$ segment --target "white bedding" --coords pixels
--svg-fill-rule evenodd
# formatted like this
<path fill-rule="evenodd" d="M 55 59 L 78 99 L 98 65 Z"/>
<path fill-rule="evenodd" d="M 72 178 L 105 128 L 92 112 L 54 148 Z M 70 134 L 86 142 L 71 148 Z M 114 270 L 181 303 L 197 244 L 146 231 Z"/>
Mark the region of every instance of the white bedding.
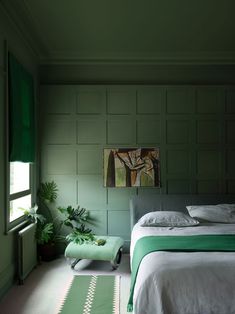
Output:
<path fill-rule="evenodd" d="M 137 277 L 134 293 L 133 301 L 135 314 L 235 314 L 235 252 L 154 252 L 145 256 L 141 263 Z M 207 223 L 192 227 L 173 228 L 165 227 L 142 227 L 137 223 L 134 227 L 132 232 L 131 249 L 131 260 L 136 241 L 142 237 L 152 235 L 186 235 L 219 234 L 235 234 L 235 224 L 229 224 Z"/>

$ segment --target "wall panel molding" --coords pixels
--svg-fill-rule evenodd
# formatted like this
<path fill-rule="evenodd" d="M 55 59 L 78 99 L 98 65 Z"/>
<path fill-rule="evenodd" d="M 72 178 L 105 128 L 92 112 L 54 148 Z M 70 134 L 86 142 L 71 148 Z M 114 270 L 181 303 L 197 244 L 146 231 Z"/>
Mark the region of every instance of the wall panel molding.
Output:
<path fill-rule="evenodd" d="M 204 85 L 208 85 L 209 86 L 217 84 L 225 85 L 235 84 L 235 65 L 185 65 L 157 64 L 129 64 L 123 65 L 119 63 L 117 64 L 102 63 L 94 64 L 85 63 L 81 64 L 55 64 L 50 65 L 46 64 L 40 66 L 40 82 L 43 84 L 71 84 L 92 85 L 108 84 L 114 85 L 118 84 L 127 85 L 139 84 L 141 86 L 146 85 L 146 86 L 159 84 L 159 86 L 164 85 L 175 84 Z"/>
<path fill-rule="evenodd" d="M 234 165 L 235 151 L 235 88 L 231 86 L 215 86 L 137 85 L 120 85 L 114 86 L 106 85 L 43 85 L 41 91 L 41 105 L 42 111 L 41 120 L 46 132 L 41 142 L 42 180 L 53 179 L 59 183 L 59 188 L 63 190 L 59 201 L 63 203 L 70 200 L 88 209 L 101 220 L 96 228 L 98 234 L 106 233 L 112 235 L 120 235 L 128 242 L 130 238 L 129 213 L 129 200 L 131 195 L 142 194 L 192 194 L 235 193 L 235 169 Z M 140 147 L 160 147 L 161 188 L 103 188 L 103 148 Z"/>

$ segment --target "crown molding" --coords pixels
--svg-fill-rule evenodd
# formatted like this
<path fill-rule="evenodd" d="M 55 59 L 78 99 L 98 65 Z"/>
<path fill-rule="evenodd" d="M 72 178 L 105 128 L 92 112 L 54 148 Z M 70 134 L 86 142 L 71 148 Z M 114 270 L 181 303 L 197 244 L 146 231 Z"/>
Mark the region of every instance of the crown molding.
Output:
<path fill-rule="evenodd" d="M 3 10 L 10 22 L 14 25 L 15 29 L 38 60 L 40 60 L 42 56 L 45 56 L 47 51 L 45 47 L 33 26 L 32 19 L 24 1 L 22 0 L 21 1 L 17 0 L 16 1 L 2 0 L 0 2 L 0 6 Z"/>
<path fill-rule="evenodd" d="M 50 57 L 46 57 L 40 59 L 40 65 L 235 65 L 235 51 L 223 52 L 212 52 L 208 51 L 200 52 L 188 52 L 184 51 L 171 53 L 167 52 L 154 52 L 150 54 L 143 54 L 136 52 L 125 54 L 122 52 L 108 53 L 100 53 L 92 56 L 90 52 L 84 52 L 79 54 L 73 51 L 63 52 L 59 51 L 50 52 Z"/>
<path fill-rule="evenodd" d="M 36 30 L 37 22 L 34 18 L 29 6 L 25 0 L 16 0 L 12 1 L 6 0 L 0 0 L 0 8 L 2 8 L 8 18 L 14 25 L 16 30 L 38 60 L 40 65 L 111 65 L 115 66 L 122 65 L 135 65 L 139 66 L 164 65 L 217 65 L 235 65 L 235 51 L 178 51 L 174 52 L 154 51 L 150 52 L 128 51 L 125 52 L 121 51 L 68 51 L 63 50 L 55 51 L 51 51 L 44 40 L 42 35 Z"/>

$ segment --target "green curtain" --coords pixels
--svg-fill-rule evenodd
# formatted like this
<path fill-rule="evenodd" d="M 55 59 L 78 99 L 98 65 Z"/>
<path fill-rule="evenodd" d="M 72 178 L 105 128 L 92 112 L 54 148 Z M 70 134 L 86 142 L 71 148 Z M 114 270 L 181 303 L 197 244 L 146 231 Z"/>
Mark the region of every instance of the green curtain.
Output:
<path fill-rule="evenodd" d="M 9 64 L 9 80 L 8 84 L 9 88 L 9 161 L 34 162 L 35 160 L 35 127 L 34 104 L 34 84 L 32 75 L 26 71 L 24 67 L 19 63 L 13 55 L 10 52 L 8 56 Z"/>

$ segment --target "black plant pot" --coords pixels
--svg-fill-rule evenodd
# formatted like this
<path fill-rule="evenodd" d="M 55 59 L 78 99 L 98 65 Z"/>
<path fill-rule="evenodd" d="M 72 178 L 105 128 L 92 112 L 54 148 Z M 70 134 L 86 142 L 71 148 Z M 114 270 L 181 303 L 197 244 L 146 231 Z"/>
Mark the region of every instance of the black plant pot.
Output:
<path fill-rule="evenodd" d="M 56 255 L 56 248 L 55 243 L 47 243 L 38 246 L 38 251 L 39 259 L 43 261 L 51 261 L 55 259 Z"/>

